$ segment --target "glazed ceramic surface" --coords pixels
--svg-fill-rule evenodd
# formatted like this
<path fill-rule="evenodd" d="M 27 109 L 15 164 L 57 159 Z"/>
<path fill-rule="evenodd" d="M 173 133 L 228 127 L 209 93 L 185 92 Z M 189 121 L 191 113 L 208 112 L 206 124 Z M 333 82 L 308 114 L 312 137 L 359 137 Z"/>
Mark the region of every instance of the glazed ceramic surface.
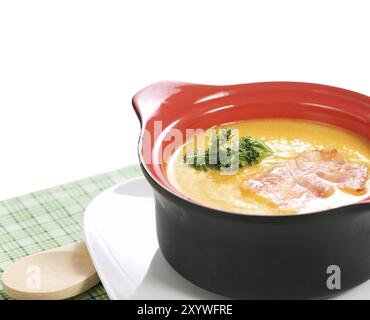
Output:
<path fill-rule="evenodd" d="M 171 135 L 175 129 L 184 135 L 187 129 L 207 129 L 215 125 L 250 119 L 279 118 L 312 120 L 334 125 L 355 132 L 370 141 L 370 97 L 343 89 L 316 84 L 285 82 L 262 83 L 228 86 L 211 86 L 170 82 L 163 82 L 149 86 L 133 97 L 133 105 L 143 127 L 139 143 L 139 153 L 144 175 L 153 187 L 156 204 L 157 236 L 162 253 L 169 263 L 184 277 L 208 290 L 235 298 L 316 298 L 333 295 L 337 292 L 327 287 L 328 270 L 335 265 L 341 269 L 341 289 L 347 289 L 366 281 L 370 275 L 370 212 L 369 199 L 344 207 L 302 215 L 268 216 L 243 215 L 212 209 L 189 200 L 169 183 L 165 173 L 165 164 L 160 158 L 167 158 L 163 153 L 172 142 Z M 162 127 L 158 131 L 158 121 Z"/>

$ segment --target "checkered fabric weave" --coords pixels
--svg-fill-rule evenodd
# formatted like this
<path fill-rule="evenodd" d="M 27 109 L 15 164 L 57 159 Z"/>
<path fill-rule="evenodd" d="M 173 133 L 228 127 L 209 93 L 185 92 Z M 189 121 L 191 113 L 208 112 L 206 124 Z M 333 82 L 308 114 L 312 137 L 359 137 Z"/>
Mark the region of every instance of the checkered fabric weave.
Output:
<path fill-rule="evenodd" d="M 0 202 L 0 277 L 6 266 L 24 256 L 60 246 L 62 246 L 83 240 L 82 221 L 84 210 L 90 201 L 99 193 L 115 184 L 132 177 L 140 176 L 140 168 L 136 165 L 114 171 L 40 191 Z M 98 285 L 87 292 L 73 299 L 89 299 L 98 300 L 108 298 L 102 285 Z M 0 300 L 10 299 L 3 290 L 0 281 Z"/>

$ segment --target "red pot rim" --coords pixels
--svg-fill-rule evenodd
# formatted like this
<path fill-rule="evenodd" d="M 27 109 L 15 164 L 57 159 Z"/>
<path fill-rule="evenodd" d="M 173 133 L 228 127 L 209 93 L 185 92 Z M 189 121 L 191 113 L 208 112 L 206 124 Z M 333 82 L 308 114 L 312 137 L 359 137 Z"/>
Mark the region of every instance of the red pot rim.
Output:
<path fill-rule="evenodd" d="M 185 130 L 191 128 L 207 129 L 215 125 L 249 119 L 258 118 L 285 118 L 317 121 L 338 126 L 356 133 L 364 137 L 370 141 L 370 97 L 359 93 L 344 89 L 320 84 L 297 82 L 267 82 L 219 86 L 194 84 L 181 82 L 165 81 L 152 84 L 138 92 L 133 98 L 132 103 L 141 124 L 141 132 L 139 142 L 139 158 L 144 169 L 156 184 L 174 195 L 194 204 L 202 205 L 188 198 L 173 186 L 168 180 L 165 173 L 165 165 L 160 161 L 163 155 L 163 150 L 170 146 L 173 141 L 167 141 L 169 130 L 178 130 L 185 137 Z M 162 130 L 156 133 L 158 120 L 162 123 Z M 370 197 L 360 202 L 370 203 Z M 150 141 L 145 138 L 147 133 L 151 136 Z M 226 213 L 239 214 L 234 212 Z"/>

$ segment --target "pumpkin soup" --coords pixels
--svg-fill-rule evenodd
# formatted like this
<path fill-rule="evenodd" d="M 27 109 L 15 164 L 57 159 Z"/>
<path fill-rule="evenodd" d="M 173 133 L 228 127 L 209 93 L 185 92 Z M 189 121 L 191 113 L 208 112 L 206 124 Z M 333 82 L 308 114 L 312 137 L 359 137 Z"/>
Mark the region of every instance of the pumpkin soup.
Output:
<path fill-rule="evenodd" d="M 357 202 L 370 196 L 369 168 L 370 164 L 370 146 L 369 141 L 353 133 L 340 128 L 320 123 L 301 120 L 277 119 L 258 119 L 222 125 L 211 129 L 217 133 L 210 138 L 206 133 L 198 134 L 175 151 L 168 163 L 166 169 L 169 181 L 188 198 L 196 202 L 219 210 L 250 214 L 287 214 L 319 211 Z M 233 167 L 234 158 L 231 151 L 236 145 L 238 157 L 234 171 L 222 170 Z M 224 162 L 217 150 L 223 150 L 227 158 Z M 232 142 L 235 131 L 238 138 Z"/>

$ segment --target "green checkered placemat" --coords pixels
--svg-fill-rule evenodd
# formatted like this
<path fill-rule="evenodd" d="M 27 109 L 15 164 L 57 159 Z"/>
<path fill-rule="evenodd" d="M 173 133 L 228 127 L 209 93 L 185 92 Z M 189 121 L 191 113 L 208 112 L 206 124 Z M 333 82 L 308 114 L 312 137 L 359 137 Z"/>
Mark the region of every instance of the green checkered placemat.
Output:
<path fill-rule="evenodd" d="M 90 201 L 100 192 L 120 182 L 132 177 L 139 176 L 141 172 L 139 167 L 135 165 L 103 174 L 40 191 L 0 202 L 0 276 L 7 265 L 24 256 L 60 246 L 69 244 L 83 240 L 82 223 L 84 210 Z M 74 298 L 80 300 L 95 299 L 109 299 L 102 285 L 98 285 L 87 292 Z M 0 300 L 10 299 L 3 290 L 0 281 Z"/>

